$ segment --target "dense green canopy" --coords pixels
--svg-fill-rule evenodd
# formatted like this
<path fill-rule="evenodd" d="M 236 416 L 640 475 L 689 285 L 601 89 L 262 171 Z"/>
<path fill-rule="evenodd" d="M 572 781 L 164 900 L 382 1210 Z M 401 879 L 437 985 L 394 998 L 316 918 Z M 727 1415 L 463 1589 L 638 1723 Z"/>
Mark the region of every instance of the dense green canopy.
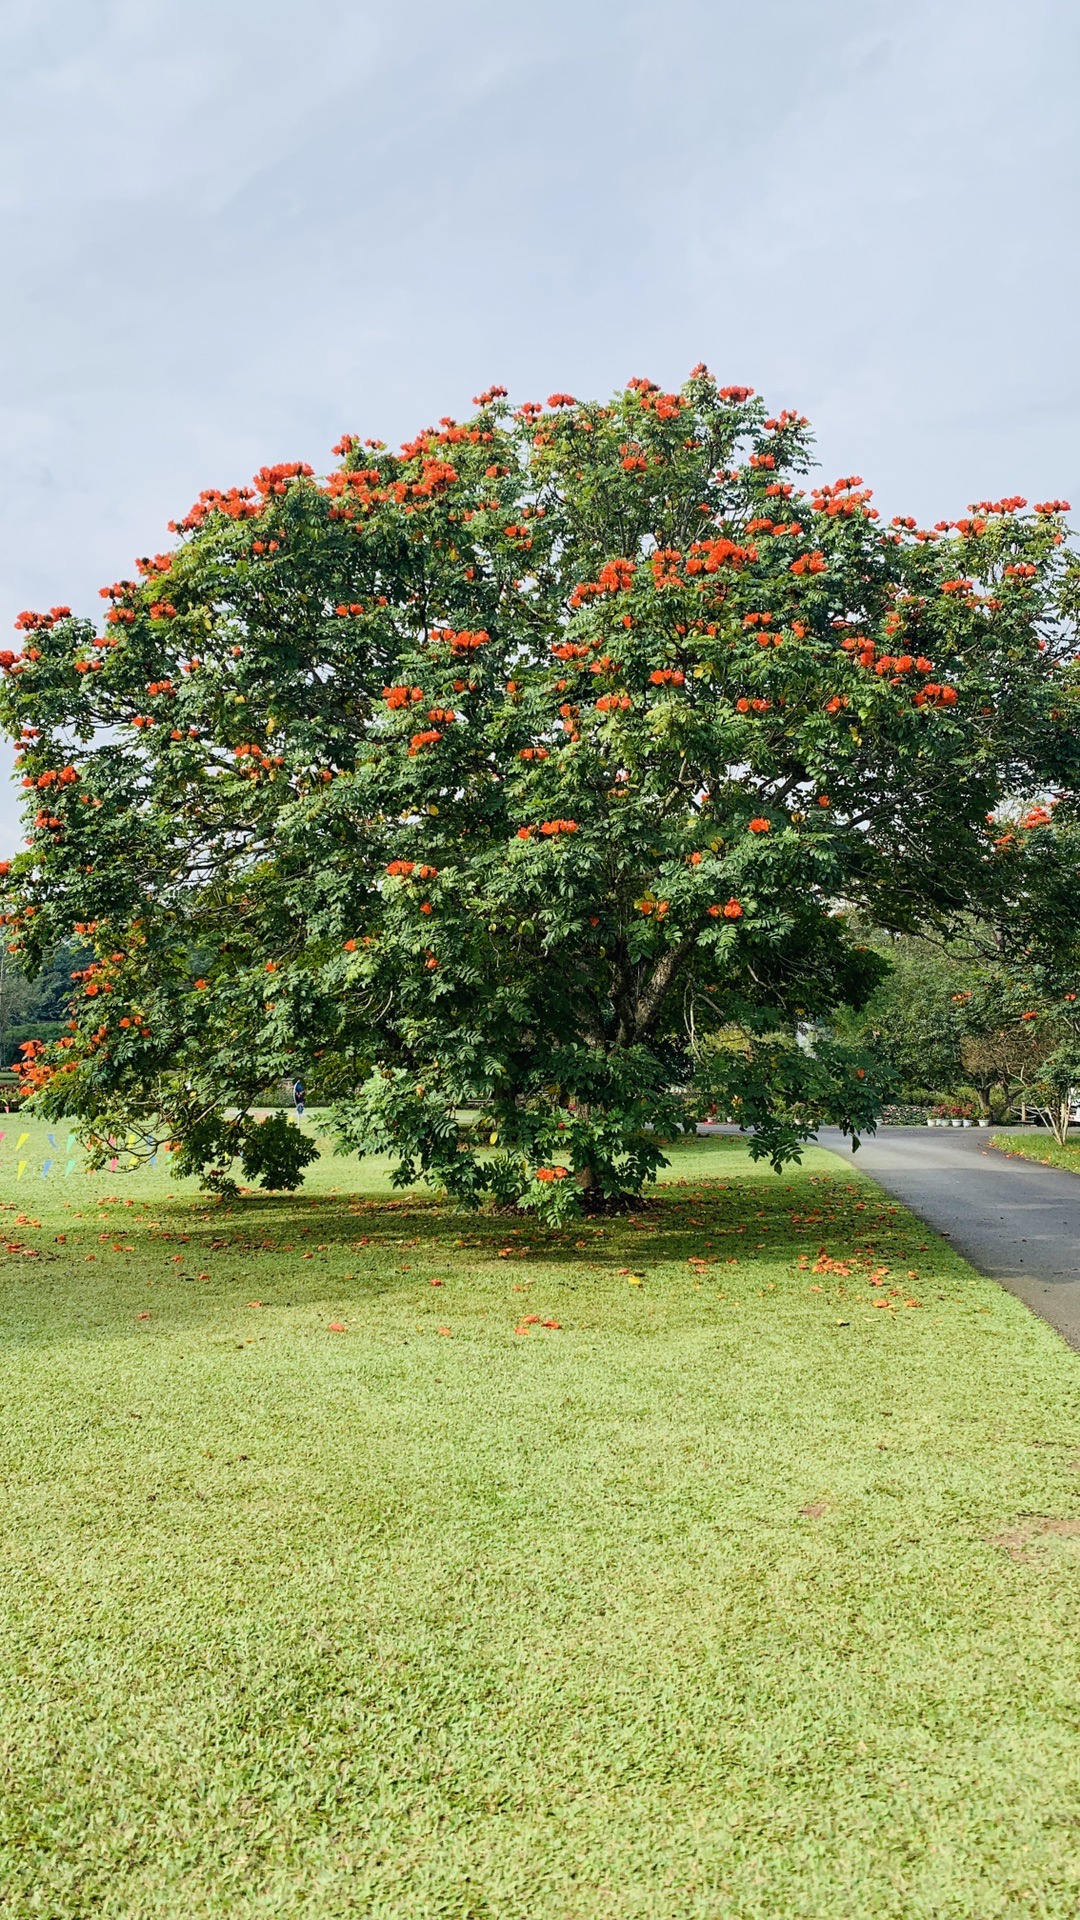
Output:
<path fill-rule="evenodd" d="M 296 1129 L 256 1130 L 249 1113 L 277 1077 L 299 1073 L 332 1103 L 343 1141 L 391 1152 L 467 1198 L 490 1193 L 561 1214 L 638 1187 L 660 1157 L 659 1135 L 711 1106 L 743 1116 L 778 1159 L 824 1117 L 866 1126 L 878 1100 L 872 1060 L 809 1038 L 834 1008 L 867 995 L 881 966 L 851 932 L 848 911 L 900 930 L 1000 908 L 1006 867 L 987 817 L 1019 794 L 1073 804 L 1079 773 L 1070 568 L 1059 503 L 986 502 L 949 527 L 882 526 L 857 476 L 805 491 L 808 426 L 697 370 L 678 395 L 637 380 L 605 406 L 560 396 L 512 410 L 496 388 L 464 425 L 447 419 L 396 453 L 346 437 L 328 480 L 297 464 L 262 470 L 251 487 L 204 494 L 177 528 L 178 544 L 111 588 L 102 630 L 62 609 L 22 617 L 25 649 L 6 663 L 1 719 L 19 741 L 31 837 L 8 874 L 10 941 L 26 963 L 80 933 L 93 954 L 76 986 L 71 1034 L 33 1063 L 46 1110 L 75 1116 L 90 1132 L 168 1133 L 193 1164 L 221 1173 L 246 1146 L 248 1170 L 286 1180 Z"/>

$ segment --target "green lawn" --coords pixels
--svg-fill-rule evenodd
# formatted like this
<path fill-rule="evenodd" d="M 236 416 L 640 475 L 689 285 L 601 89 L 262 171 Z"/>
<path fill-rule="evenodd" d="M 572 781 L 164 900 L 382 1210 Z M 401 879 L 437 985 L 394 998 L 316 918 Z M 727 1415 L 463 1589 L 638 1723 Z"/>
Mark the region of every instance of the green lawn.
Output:
<path fill-rule="evenodd" d="M 164 1171 L 63 1177 L 64 1153 L 44 1179 L 45 1129 L 12 1116 L 0 1153 L 9 1245 L 3 1261 L 3 1529 L 0 1544 L 0 1914 L 56 1920 L 199 1920 L 203 1916 L 714 1920 L 984 1920 L 1075 1915 L 1080 1906 L 1079 1541 L 1045 1523 L 1080 1515 L 1080 1363 L 1053 1334 L 839 1160 L 815 1151 L 801 1171 L 777 1180 L 726 1139 L 686 1147 L 649 1214 L 557 1235 L 452 1213 L 425 1196 L 392 1197 L 383 1173 L 324 1158 L 301 1196 L 210 1206 Z"/>
<path fill-rule="evenodd" d="M 1011 1155 L 1037 1161 L 1046 1165 L 1061 1167 L 1074 1172 L 1080 1172 L 1080 1135 L 1074 1135 L 1065 1146 L 1058 1146 L 1048 1129 L 1024 1133 L 995 1134 L 992 1138 L 992 1145 Z"/>

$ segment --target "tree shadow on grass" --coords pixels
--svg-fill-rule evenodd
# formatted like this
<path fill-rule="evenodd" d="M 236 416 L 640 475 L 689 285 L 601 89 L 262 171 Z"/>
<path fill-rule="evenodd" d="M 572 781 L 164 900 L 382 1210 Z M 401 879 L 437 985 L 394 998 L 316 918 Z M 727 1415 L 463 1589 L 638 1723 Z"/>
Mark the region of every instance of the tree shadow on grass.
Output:
<path fill-rule="evenodd" d="M 432 1276 L 453 1282 L 472 1276 L 486 1288 L 501 1272 L 520 1286 L 536 1267 L 588 1287 L 672 1266 L 717 1285 L 753 1286 L 752 1264 L 797 1268 L 800 1257 L 813 1262 L 823 1247 L 832 1259 L 880 1257 L 911 1248 L 912 1224 L 887 1196 L 845 1169 L 792 1168 L 780 1176 L 747 1165 L 740 1143 L 723 1140 L 673 1155 L 673 1169 L 639 1214 L 577 1220 L 561 1231 L 547 1230 L 530 1218 L 469 1212 L 423 1191 L 253 1194 L 219 1202 L 201 1198 L 161 1200 L 152 1220 L 126 1206 L 107 1220 L 115 1236 L 103 1244 L 84 1232 L 77 1249 L 44 1245 L 45 1257 L 17 1268 L 0 1254 L 0 1342 L 6 1345 L 209 1327 L 255 1296 L 271 1305 L 303 1308 L 331 1300 L 340 1304 L 409 1295 Z"/>

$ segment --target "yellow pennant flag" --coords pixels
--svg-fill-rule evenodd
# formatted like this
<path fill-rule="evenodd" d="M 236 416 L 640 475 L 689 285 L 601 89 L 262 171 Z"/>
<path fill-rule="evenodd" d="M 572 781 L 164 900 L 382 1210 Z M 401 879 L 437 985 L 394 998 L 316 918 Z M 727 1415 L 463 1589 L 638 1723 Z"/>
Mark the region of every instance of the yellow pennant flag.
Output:
<path fill-rule="evenodd" d="M 18 1181 L 22 1178 L 27 1164 L 26 1160 L 21 1160 L 18 1165 L 17 1177 Z"/>

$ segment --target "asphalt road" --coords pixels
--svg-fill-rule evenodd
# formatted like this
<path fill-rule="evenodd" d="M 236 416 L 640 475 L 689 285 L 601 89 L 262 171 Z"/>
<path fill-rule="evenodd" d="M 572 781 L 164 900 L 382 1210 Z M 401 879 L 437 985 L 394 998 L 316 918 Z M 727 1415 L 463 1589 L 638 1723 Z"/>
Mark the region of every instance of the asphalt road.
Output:
<path fill-rule="evenodd" d="M 979 1271 L 994 1278 L 1080 1350 L 1080 1175 L 1009 1157 L 989 1145 L 988 1134 L 980 1129 L 887 1128 L 863 1140 L 853 1161 L 850 1144 L 838 1131 L 822 1129 L 818 1141 L 870 1176 L 946 1238 Z"/>

